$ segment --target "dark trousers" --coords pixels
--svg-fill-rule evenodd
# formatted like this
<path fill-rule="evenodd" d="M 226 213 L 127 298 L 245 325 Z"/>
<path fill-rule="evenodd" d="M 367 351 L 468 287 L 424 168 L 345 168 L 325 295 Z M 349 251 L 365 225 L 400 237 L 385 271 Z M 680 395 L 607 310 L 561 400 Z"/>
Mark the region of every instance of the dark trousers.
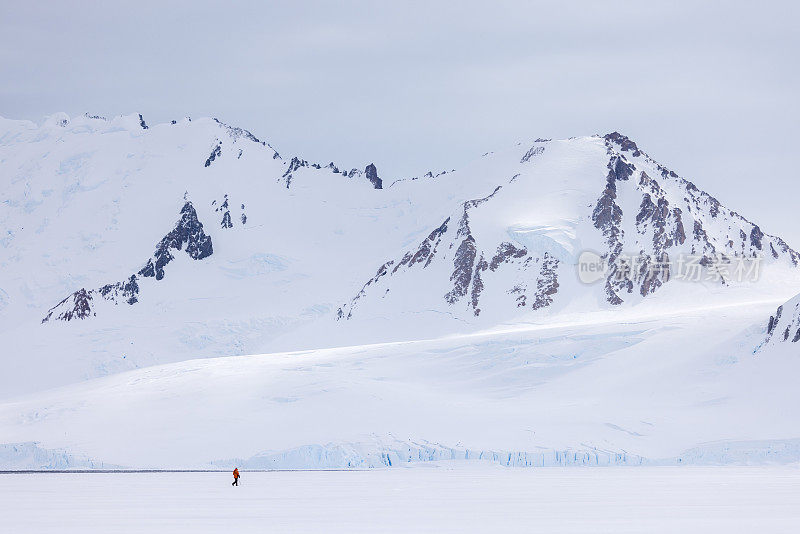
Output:
<path fill-rule="evenodd" d="M 231 484 L 234 486 L 238 486 L 238 477 L 235 477 L 234 480 L 235 481 Z"/>

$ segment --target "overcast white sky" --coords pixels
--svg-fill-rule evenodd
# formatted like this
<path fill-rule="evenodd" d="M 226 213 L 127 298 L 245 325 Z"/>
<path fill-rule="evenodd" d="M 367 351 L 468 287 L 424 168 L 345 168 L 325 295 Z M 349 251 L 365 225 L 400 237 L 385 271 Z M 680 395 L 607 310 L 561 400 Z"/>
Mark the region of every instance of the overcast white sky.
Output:
<path fill-rule="evenodd" d="M 800 228 L 795 219 L 800 190 L 795 156 L 800 124 L 800 38 L 797 28 L 800 12 L 796 2 L 612 2 L 484 2 L 237 2 L 233 1 L 149 2 L 0 1 L 0 116 L 38 120 L 56 111 L 110 115 L 140 111 L 151 124 L 185 116 L 212 116 L 250 130 L 285 153 L 350 167 L 375 162 L 384 180 L 458 166 L 490 150 L 537 137 L 567 137 L 619 130 L 633 138 L 649 154 L 799 249 Z"/>

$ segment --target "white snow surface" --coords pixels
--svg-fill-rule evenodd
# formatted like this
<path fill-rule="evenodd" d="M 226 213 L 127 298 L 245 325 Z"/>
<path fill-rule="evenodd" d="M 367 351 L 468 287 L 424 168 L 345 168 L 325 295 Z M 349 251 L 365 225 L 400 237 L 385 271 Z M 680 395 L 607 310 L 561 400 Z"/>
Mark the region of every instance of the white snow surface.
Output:
<path fill-rule="evenodd" d="M 604 470 L 574 469 L 515 470 L 482 466 L 454 469 L 444 465 L 434 468 L 320 472 L 243 472 L 240 487 L 230 487 L 230 473 L 182 473 L 0 474 L 0 521 L 6 532 L 78 534 L 162 532 L 199 534 L 234 530 L 238 532 L 327 533 L 478 533 L 495 532 L 514 533 L 545 532 L 553 534 L 596 532 L 623 533 L 795 533 L 800 522 L 800 508 L 795 500 L 800 489 L 800 471 L 797 467 L 649 468 Z"/>
<path fill-rule="evenodd" d="M 652 228 L 635 220 L 645 192 L 680 207 L 688 239 L 674 250 L 688 253 L 704 243 L 692 236 L 692 221 L 700 222 L 715 251 L 749 256 L 756 252 L 755 225 L 688 186 L 645 155 L 610 147 L 602 136 L 525 143 L 489 154 L 456 171 L 396 181 L 383 176 L 383 190 L 375 190 L 362 171 L 343 173 L 284 155 L 244 131 L 207 118 L 143 127 L 138 114 L 107 119 L 56 114 L 42 123 L 0 120 L 0 469 L 118 468 L 330 468 L 377 467 L 456 459 L 515 466 L 786 463 L 800 460 L 800 394 L 794 384 L 800 365 L 797 343 L 763 344 L 770 313 L 800 290 L 800 272 L 779 238 L 763 234 L 764 269 L 758 283 L 667 283 L 652 295 L 627 294 L 622 306 L 610 306 L 601 285 L 580 284 L 573 265 L 582 250 L 606 250 L 607 238 L 593 225 L 592 211 L 605 188 L 610 159 L 624 157 L 659 184 L 635 177 L 616 186 L 627 250 L 653 253 Z M 537 274 L 512 263 L 484 273 L 479 316 L 467 297 L 448 304 L 460 221 L 469 208 L 469 228 L 479 251 L 491 256 L 502 242 L 525 248 L 532 258 L 556 257 L 559 288 L 550 305 L 538 310 L 517 306 L 511 287 L 537 288 Z M 174 226 L 188 200 L 213 243 L 213 255 L 196 261 L 177 251 L 162 280 L 141 277 L 137 304 L 96 299 L 90 318 L 41 323 L 49 310 L 75 291 L 123 281 L 143 267 L 157 244 Z M 365 286 L 384 262 L 404 258 L 449 218 L 450 223 L 431 265 L 403 268 Z M 232 227 L 223 227 L 226 199 Z M 353 317 L 336 320 L 340 306 Z"/>
<path fill-rule="evenodd" d="M 445 459 L 486 460 L 513 466 L 768 463 L 787 463 L 800 459 L 800 404 L 795 383 L 800 361 L 792 351 L 753 352 L 764 333 L 764 325 L 754 324 L 752 317 L 765 315 L 774 304 L 752 303 L 668 316 L 642 317 L 582 324 L 517 326 L 505 330 L 436 339 L 274 354 L 193 360 L 122 373 L 16 399 L 0 404 L 0 432 L 8 445 L 0 454 L 0 460 L 8 468 L 120 467 L 125 468 L 226 468 L 234 464 L 249 468 L 334 468 L 386 466 Z"/>

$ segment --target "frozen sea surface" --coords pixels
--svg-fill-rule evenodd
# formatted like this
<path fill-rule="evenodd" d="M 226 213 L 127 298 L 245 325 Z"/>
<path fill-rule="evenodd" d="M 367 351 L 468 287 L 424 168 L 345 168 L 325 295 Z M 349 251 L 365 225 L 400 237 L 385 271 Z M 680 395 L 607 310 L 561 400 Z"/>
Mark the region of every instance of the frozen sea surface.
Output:
<path fill-rule="evenodd" d="M 427 532 L 436 533 L 577 532 L 640 533 L 683 532 L 711 533 L 800 532 L 800 468 L 795 467 L 687 467 L 510 469 L 479 465 L 453 468 L 441 465 L 426 467 L 347 471 L 244 472 L 240 487 L 231 487 L 229 473 L 48 473 L 0 475 L 0 531 L 4 533 L 182 533 L 233 532 L 328 533 Z"/>

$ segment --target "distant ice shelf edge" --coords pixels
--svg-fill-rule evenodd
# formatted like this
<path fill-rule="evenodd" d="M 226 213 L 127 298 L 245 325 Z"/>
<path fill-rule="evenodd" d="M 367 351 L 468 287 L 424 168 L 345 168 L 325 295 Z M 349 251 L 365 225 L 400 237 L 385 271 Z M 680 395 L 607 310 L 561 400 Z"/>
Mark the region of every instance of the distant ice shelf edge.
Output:
<path fill-rule="evenodd" d="M 244 459 L 238 458 L 214 460 L 204 464 L 180 466 L 145 465 L 139 466 L 123 466 L 107 463 L 65 450 L 41 448 L 36 442 L 0 444 L 0 470 L 14 471 L 29 470 L 122 470 L 226 470 L 232 465 L 251 470 L 279 470 L 364 469 L 385 468 L 430 462 L 454 461 L 463 462 L 485 462 L 507 467 L 566 467 L 573 466 L 596 467 L 626 466 L 737 465 L 782 465 L 800 462 L 800 439 L 754 441 L 725 441 L 710 443 L 689 449 L 674 457 L 662 458 L 647 458 L 631 453 L 590 448 L 578 449 L 541 449 L 530 451 L 481 450 L 410 441 L 379 445 L 361 442 L 353 443 L 303 446 L 279 452 L 269 452 Z"/>

